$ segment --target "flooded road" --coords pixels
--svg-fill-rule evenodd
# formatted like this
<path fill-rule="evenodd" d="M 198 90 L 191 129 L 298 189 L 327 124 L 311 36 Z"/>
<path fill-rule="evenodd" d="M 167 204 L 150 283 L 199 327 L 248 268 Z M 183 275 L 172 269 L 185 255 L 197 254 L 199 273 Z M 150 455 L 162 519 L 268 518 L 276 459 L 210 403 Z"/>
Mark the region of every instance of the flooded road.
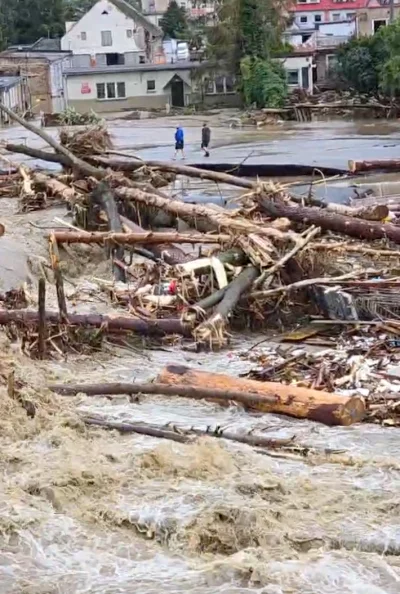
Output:
<path fill-rule="evenodd" d="M 223 408 L 210 403 L 152 396 L 133 403 L 126 398 L 61 398 L 49 393 L 43 386 L 51 382 L 145 381 L 153 379 L 164 365 L 170 362 L 237 375 L 249 369 L 250 363 L 240 356 L 263 337 L 235 337 L 228 351 L 197 354 L 169 346 L 156 350 L 145 349 L 139 338 L 135 348 L 119 349 L 105 345 L 103 352 L 86 356 L 69 355 L 66 361 L 33 362 L 1 335 L 0 365 L 4 373 L 15 368 L 16 377 L 28 383 L 23 395 L 36 401 L 38 413 L 30 420 L 18 403 L 8 398 L 4 387 L 0 401 L 0 462 L 3 478 L 0 489 L 0 581 L 3 594 L 158 594 L 167 590 L 170 594 L 396 594 L 400 591 L 400 433 L 396 428 L 365 425 L 331 428 L 311 422 L 264 414 L 249 414 L 237 407 Z M 250 132 L 216 127 L 213 160 L 241 160 L 252 150 L 252 159 L 269 158 L 280 162 L 317 163 L 342 167 L 348 158 L 385 158 L 399 154 L 400 131 L 394 123 L 386 129 L 349 123 L 335 125 L 331 123 L 258 133 L 250 143 Z M 210 438 L 186 445 L 145 437 L 85 428 L 78 415 L 87 413 L 108 419 L 202 428 L 219 426 L 240 432 L 254 431 L 272 438 L 296 436 L 296 442 L 316 449 L 310 457 L 264 454 L 246 445 Z M 3 199 L 1 220 L 6 224 L 6 235 L 0 239 L 0 254 L 25 280 L 26 270 L 9 253 L 23 254 L 34 262 L 29 275 L 37 275 L 47 253 L 45 229 L 64 213 L 62 208 L 17 215 L 15 200 Z M 81 288 L 93 278 L 111 278 L 100 249 L 73 250 L 63 255 L 69 311 L 105 311 L 110 306 Z M 149 122 L 112 123 L 112 132 L 121 150 L 135 150 L 141 157 L 167 158 L 171 151 L 167 144 L 175 122 Z M 198 160 L 197 143 L 199 128 L 187 126 L 188 160 Z M 155 148 L 142 148 L 146 139 L 154 142 Z M 52 291 L 48 298 L 49 308 L 56 303 Z M 1 136 L 22 134 L 14 128 Z M 33 306 L 35 302 L 35 286 L 31 286 Z M 340 450 L 335 454 L 326 454 L 325 449 Z"/>

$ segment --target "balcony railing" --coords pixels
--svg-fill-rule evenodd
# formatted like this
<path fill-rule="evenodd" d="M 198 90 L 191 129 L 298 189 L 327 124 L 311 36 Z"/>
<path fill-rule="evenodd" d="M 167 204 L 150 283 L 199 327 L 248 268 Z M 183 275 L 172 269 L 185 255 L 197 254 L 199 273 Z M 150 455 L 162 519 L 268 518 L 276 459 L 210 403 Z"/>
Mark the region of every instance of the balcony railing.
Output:
<path fill-rule="evenodd" d="M 349 41 L 351 35 L 343 35 L 337 36 L 331 35 L 333 36 L 328 36 L 324 37 L 318 36 L 316 37 L 315 44 L 318 49 L 322 49 L 332 47 L 337 47 Z"/>

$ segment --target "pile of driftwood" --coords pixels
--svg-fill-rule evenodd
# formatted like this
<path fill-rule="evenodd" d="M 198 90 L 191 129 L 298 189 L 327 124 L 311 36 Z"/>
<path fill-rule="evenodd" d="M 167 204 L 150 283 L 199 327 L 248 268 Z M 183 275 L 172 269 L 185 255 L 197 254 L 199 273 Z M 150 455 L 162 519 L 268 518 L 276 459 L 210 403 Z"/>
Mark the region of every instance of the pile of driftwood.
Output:
<path fill-rule="evenodd" d="M 131 157 L 114 155 L 107 132 L 96 129 L 94 139 L 97 149 L 89 155 L 90 133 L 79 131 L 80 143 L 70 134 L 63 135 L 64 145 L 1 105 L 3 111 L 47 142 L 53 150 L 46 151 L 24 145 L 4 144 L 4 150 L 60 164 L 63 172 L 53 175 L 20 167 L 4 177 L 5 187 L 16 186 L 24 209 L 44 207 L 55 202 L 64 203 L 74 214 L 74 223 L 49 233 L 52 266 L 58 289 L 59 311 L 0 310 L 0 325 L 7 325 L 11 322 L 44 328 L 47 323 L 98 329 L 109 332 L 129 332 L 157 336 L 181 335 L 212 347 L 225 345 L 229 338 L 232 321 L 236 320 L 251 327 L 287 322 L 288 318 L 312 313 L 332 317 L 332 291 L 338 292 L 347 280 L 359 287 L 376 282 L 376 277 L 392 283 L 399 267 L 400 226 L 383 222 L 390 213 L 385 205 L 349 206 L 321 202 L 311 194 L 301 198 L 289 187 L 174 163 L 144 161 Z M 104 246 L 116 282 L 101 287 L 116 302 L 125 309 L 125 313 L 98 315 L 73 314 L 67 311 L 59 263 L 61 247 L 77 243 Z M 189 204 L 161 189 L 176 175 L 198 178 L 219 184 L 230 184 L 243 193 L 239 198 L 240 207 L 230 211 L 211 205 Z M 187 224 L 190 230 L 183 233 L 176 230 L 179 220 Z M 135 253 L 146 259 L 139 264 L 131 262 Z M 38 342 L 43 357 L 43 336 Z M 200 253 L 193 251 L 192 245 L 200 246 Z"/>
<path fill-rule="evenodd" d="M 245 376 L 267 383 L 272 379 L 286 385 L 338 393 L 346 397 L 362 396 L 366 404 L 365 421 L 390 426 L 400 426 L 400 342 L 396 337 L 400 330 L 400 323 L 394 324 L 366 322 L 355 327 L 348 327 L 346 332 L 340 334 L 328 324 L 305 328 L 300 332 L 290 333 L 282 336 L 282 341 L 298 343 L 290 349 L 277 345 L 245 352 L 240 356 L 254 363 L 255 367 Z M 307 349 L 306 344 L 320 345 L 321 350 L 311 352 Z M 312 336 L 314 340 L 308 342 L 307 338 Z M 318 333 L 318 340 L 314 337 Z"/>

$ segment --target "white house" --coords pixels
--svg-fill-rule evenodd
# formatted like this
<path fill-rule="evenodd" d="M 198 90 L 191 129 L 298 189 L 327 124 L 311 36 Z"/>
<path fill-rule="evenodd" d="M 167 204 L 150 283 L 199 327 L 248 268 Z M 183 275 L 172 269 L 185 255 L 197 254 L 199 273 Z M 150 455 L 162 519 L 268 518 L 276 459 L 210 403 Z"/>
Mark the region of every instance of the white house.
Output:
<path fill-rule="evenodd" d="M 73 67 L 133 65 L 151 61 L 157 48 L 161 44 L 162 31 L 138 10 L 124 0 L 99 0 L 79 21 L 66 23 L 66 32 L 61 41 L 61 47 L 63 51 L 69 51 L 73 53 L 72 63 Z"/>

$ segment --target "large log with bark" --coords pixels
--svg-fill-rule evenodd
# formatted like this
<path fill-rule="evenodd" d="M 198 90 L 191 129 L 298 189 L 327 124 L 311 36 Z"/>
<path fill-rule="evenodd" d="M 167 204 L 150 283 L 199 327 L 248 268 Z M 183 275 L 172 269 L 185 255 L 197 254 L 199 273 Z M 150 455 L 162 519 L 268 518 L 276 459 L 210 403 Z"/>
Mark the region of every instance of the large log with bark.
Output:
<path fill-rule="evenodd" d="M 73 326 L 100 328 L 110 332 L 123 330 L 124 331 L 137 333 L 142 335 L 157 336 L 161 336 L 173 334 L 178 334 L 186 336 L 191 336 L 191 331 L 189 326 L 184 324 L 181 320 L 168 318 L 158 320 L 146 319 L 118 316 L 111 316 L 96 314 L 68 314 L 68 325 Z M 37 325 L 39 321 L 39 316 L 37 311 L 25 310 L 0 310 L 0 325 L 6 325 L 11 323 L 15 323 L 26 326 L 31 325 Z M 45 318 L 47 324 L 53 324 L 58 325 L 66 323 L 57 311 L 46 311 Z"/>
<path fill-rule="evenodd" d="M 254 196 L 260 205 L 262 211 L 270 217 L 275 218 L 285 217 L 292 221 L 307 224 L 313 224 L 324 230 L 329 230 L 353 237 L 370 240 L 379 239 L 389 239 L 400 245 L 400 227 L 389 223 L 385 224 L 356 218 L 330 212 L 325 209 L 321 209 L 313 207 L 290 206 L 280 201 L 273 201 L 263 195 Z"/>
<path fill-rule="evenodd" d="M 389 160 L 349 160 L 348 165 L 351 173 L 359 173 L 375 171 L 386 172 L 400 171 L 400 159 L 391 159 Z"/>
<path fill-rule="evenodd" d="M 349 397 L 337 394 L 300 387 L 271 382 L 259 382 L 255 380 L 240 379 L 221 374 L 200 371 L 179 365 L 167 365 L 156 379 L 159 384 L 197 386 L 222 390 L 232 390 L 246 392 L 268 397 L 266 401 L 253 405 L 250 409 L 268 413 L 275 413 L 287 415 L 299 418 L 305 418 L 323 423 L 327 425 L 342 425 L 347 426 L 361 421 L 365 414 L 365 403 L 363 398 L 355 396 Z M 276 402 L 271 403 L 270 397 L 276 397 Z"/>

